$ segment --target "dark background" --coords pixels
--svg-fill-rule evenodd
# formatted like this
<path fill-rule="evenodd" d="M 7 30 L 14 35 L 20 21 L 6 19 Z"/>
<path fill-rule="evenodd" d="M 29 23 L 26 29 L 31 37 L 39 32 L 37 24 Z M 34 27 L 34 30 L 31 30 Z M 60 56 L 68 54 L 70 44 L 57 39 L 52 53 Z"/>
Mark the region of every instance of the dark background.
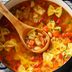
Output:
<path fill-rule="evenodd" d="M 72 57 L 67 63 L 57 70 L 53 72 L 72 72 Z M 65 1 L 70 1 L 72 4 L 72 0 L 62 0 Z"/>
<path fill-rule="evenodd" d="M 72 72 L 72 57 L 67 63 L 57 70 L 53 72 Z"/>
<path fill-rule="evenodd" d="M 71 1 L 72 3 L 72 0 L 62 0 L 65 1 Z"/>

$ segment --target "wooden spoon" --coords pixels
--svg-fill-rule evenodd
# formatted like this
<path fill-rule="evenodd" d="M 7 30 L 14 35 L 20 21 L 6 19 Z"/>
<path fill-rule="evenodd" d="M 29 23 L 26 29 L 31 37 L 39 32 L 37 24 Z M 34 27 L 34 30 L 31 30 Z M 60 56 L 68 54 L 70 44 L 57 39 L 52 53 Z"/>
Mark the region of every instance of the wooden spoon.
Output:
<path fill-rule="evenodd" d="M 0 12 L 9 20 L 16 30 L 19 35 L 20 38 L 23 43 L 24 46 L 29 50 L 35 53 L 39 53 L 43 52 L 48 48 L 50 40 L 50 38 L 48 34 L 42 30 L 28 25 L 24 23 L 23 23 L 14 16 L 4 5 L 4 3 L 3 5 L 0 1 Z M 25 42 L 25 38 L 27 34 L 28 30 L 29 31 L 33 29 L 37 30 L 45 34 L 47 38 L 47 42 L 45 46 L 40 50 L 37 51 L 29 49 Z"/>

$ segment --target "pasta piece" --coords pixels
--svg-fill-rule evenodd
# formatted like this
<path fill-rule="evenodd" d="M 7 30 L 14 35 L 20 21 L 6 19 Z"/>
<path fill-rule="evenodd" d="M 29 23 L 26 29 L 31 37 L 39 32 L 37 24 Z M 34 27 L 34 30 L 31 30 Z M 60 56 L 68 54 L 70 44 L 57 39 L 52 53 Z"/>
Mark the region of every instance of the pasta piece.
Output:
<path fill-rule="evenodd" d="M 61 32 L 62 31 L 61 27 L 57 26 L 53 29 L 60 31 Z"/>
<path fill-rule="evenodd" d="M 17 72 L 28 72 L 24 69 L 26 68 L 22 65 L 20 65 Z"/>
<path fill-rule="evenodd" d="M 51 5 L 50 5 L 47 12 L 48 16 L 50 16 L 54 14 L 59 18 L 60 16 L 61 18 L 62 12 L 62 7 L 57 7 L 56 9 Z"/>
<path fill-rule="evenodd" d="M 50 62 L 53 58 L 54 57 L 53 54 L 45 52 L 43 54 L 43 60 L 47 62 L 49 60 Z"/>
<path fill-rule="evenodd" d="M 2 28 L 2 31 L 3 35 L 7 35 L 11 32 L 6 28 Z"/>
<path fill-rule="evenodd" d="M 33 48 L 35 49 L 34 50 L 38 51 L 39 50 L 42 48 L 37 46 Z"/>
<path fill-rule="evenodd" d="M 66 54 L 72 56 L 72 43 L 68 43 L 68 47 L 66 51 Z"/>
<path fill-rule="evenodd" d="M 31 66 L 29 66 L 27 70 L 27 72 L 33 72 L 33 67 Z"/>
<path fill-rule="evenodd" d="M 50 16 L 54 14 L 55 8 L 51 5 L 50 5 L 47 12 L 48 16 Z"/>
<path fill-rule="evenodd" d="M 45 11 L 43 8 L 38 5 L 39 6 L 35 6 L 34 8 L 35 12 L 41 15 L 43 15 Z"/>
<path fill-rule="evenodd" d="M 33 15 L 33 19 L 35 23 L 39 22 L 39 21 L 41 18 L 41 16 L 35 12 Z"/>
<path fill-rule="evenodd" d="M 54 29 L 55 25 L 55 21 L 53 20 L 49 20 L 49 21 L 47 25 L 49 29 L 50 30 Z"/>
<path fill-rule="evenodd" d="M 31 30 L 28 34 L 29 39 L 34 39 L 36 36 L 36 32 L 33 30 Z"/>
<path fill-rule="evenodd" d="M 0 26 L 0 33 L 1 31 L 0 36 L 0 41 L 4 41 L 3 42 L 5 41 L 5 37 L 3 36 L 10 34 L 10 31 L 6 28 L 1 28 Z"/>
<path fill-rule="evenodd" d="M 57 55 L 63 51 L 66 50 L 66 45 L 63 44 L 62 40 L 61 40 L 57 38 L 53 38 L 51 42 L 52 42 L 52 44 L 50 52 L 55 55 Z"/>
<path fill-rule="evenodd" d="M 16 54 L 14 57 L 15 60 L 19 60 L 20 61 L 22 65 L 26 65 L 27 67 L 31 64 L 33 63 L 26 58 L 28 56 L 24 55 L 24 56 L 20 54 Z"/>
<path fill-rule="evenodd" d="M 68 48 L 71 49 L 72 47 L 72 43 L 68 43 Z"/>
<path fill-rule="evenodd" d="M 15 39 L 13 39 L 6 41 L 4 44 L 4 49 L 9 52 L 12 47 L 17 47 L 17 43 Z"/>
<path fill-rule="evenodd" d="M 46 65 L 47 64 L 51 67 L 53 67 L 53 64 L 51 60 L 53 59 L 54 55 L 50 53 L 44 52 L 43 55 L 43 61 Z"/>
<path fill-rule="evenodd" d="M 44 23 L 41 22 L 38 26 L 38 28 L 43 28 Z"/>
<path fill-rule="evenodd" d="M 61 17 L 62 13 L 62 7 L 58 7 L 58 9 L 57 7 L 55 13 L 57 17 Z"/>

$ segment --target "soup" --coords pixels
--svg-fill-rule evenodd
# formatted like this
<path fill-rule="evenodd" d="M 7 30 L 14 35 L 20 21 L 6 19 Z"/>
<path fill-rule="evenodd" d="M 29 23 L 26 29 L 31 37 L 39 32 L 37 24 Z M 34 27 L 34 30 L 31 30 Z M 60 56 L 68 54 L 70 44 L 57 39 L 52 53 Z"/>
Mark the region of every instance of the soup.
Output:
<path fill-rule="evenodd" d="M 44 30 L 50 37 L 50 44 L 46 51 L 42 52 L 44 53 L 38 53 L 40 54 L 33 53 L 27 50 L 26 49 L 23 45 L 18 35 L 18 34 L 14 28 L 8 20 L 3 16 L 0 21 L 0 59 L 3 63 L 14 71 L 17 72 L 51 72 L 57 69 L 67 62 L 70 58 L 72 54 L 72 48 L 71 50 L 72 46 L 72 19 L 70 15 L 61 7 L 49 1 L 39 0 L 31 0 L 29 1 L 24 1 L 24 2 L 19 4 L 12 8 L 11 9 L 10 11 L 21 21 L 29 25 L 37 27 Z M 33 40 L 33 36 L 34 36 L 36 32 L 34 31 L 29 31 L 31 32 L 27 34 L 31 40 Z M 33 41 L 29 41 L 28 45 L 29 44 L 33 44 Z M 36 43 L 40 44 L 38 39 L 38 41 Z M 43 38 L 40 39 L 42 40 L 41 42 L 42 44 Z M 40 33 L 39 35 L 41 35 Z M 43 43 L 44 45 L 44 42 Z"/>

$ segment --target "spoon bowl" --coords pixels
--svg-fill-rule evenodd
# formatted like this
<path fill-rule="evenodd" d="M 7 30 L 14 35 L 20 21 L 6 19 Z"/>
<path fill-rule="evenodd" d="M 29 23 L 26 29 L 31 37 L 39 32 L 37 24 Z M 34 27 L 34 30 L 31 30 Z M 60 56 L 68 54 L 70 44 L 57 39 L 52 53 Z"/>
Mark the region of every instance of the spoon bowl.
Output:
<path fill-rule="evenodd" d="M 36 53 L 41 53 L 45 51 L 45 49 L 46 51 L 49 45 L 50 39 L 50 38 L 48 34 L 41 29 L 34 27 L 28 25 L 22 22 L 15 17 L 4 5 L 4 3 L 3 5 L 0 1 L 0 13 L 1 13 L 9 20 L 16 30 L 19 35 L 20 38 L 23 44 L 28 50 L 33 52 Z M 29 49 L 26 43 L 25 42 L 25 38 L 27 34 L 30 30 L 31 30 L 34 29 L 40 31 L 41 33 L 46 35 L 47 42 L 45 46 L 41 49 L 37 51 L 33 50 L 34 49 Z"/>

